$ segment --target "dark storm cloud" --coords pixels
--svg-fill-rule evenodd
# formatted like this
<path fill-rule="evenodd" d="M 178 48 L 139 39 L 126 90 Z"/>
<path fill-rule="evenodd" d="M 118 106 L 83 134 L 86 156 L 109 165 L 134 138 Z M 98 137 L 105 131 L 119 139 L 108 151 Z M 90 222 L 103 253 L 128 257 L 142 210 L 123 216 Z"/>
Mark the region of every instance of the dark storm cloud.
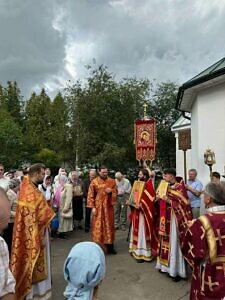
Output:
<path fill-rule="evenodd" d="M 225 19 L 225 5 L 222 1 L 210 0 L 163 0 L 68 0 L 62 1 L 44 0 L 38 1 L 2 0 L 0 4 L 0 82 L 16 79 L 25 93 L 44 86 L 51 92 L 63 86 L 68 79 L 84 79 L 87 74 L 86 65 L 92 64 L 94 58 L 97 64 L 104 64 L 120 78 L 126 76 L 146 77 L 160 81 L 171 80 L 181 83 L 189 79 L 216 61 L 224 56 L 225 41 L 224 37 Z"/>
<path fill-rule="evenodd" d="M 4 86 L 7 80 L 16 80 L 19 84 L 25 94 L 30 93 L 32 89 L 44 86 L 49 80 L 52 80 L 52 76 L 59 74 L 64 65 L 63 59 L 65 55 L 64 50 L 64 39 L 60 32 L 54 28 L 55 12 L 52 2 L 47 0 L 31 1 L 26 0 L 24 1 L 6 0 L 0 2 L 0 34 L 1 38 L 0 49 L 0 81 Z"/>
<path fill-rule="evenodd" d="M 145 0 L 138 1 L 127 0 L 123 1 L 74 1 L 68 2 L 67 14 L 67 22 L 63 25 L 71 39 L 68 48 L 78 74 L 82 75 L 84 71 L 83 64 L 91 63 L 94 57 L 98 64 L 104 63 L 119 76 L 133 75 L 154 78 L 160 81 L 169 79 L 179 82 L 183 82 L 224 56 L 224 50 L 225 42 L 223 34 L 223 29 L 225 25 L 225 6 L 221 2 L 205 0 L 195 1 L 174 1 L 170 0 L 164 1 Z"/>

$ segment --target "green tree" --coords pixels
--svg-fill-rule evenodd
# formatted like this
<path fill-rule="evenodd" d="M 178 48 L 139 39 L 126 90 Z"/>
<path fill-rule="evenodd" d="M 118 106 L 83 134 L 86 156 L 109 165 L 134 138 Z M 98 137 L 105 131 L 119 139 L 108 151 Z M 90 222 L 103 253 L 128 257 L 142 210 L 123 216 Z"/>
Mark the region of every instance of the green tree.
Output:
<path fill-rule="evenodd" d="M 4 87 L 0 86 L 0 103 L 1 107 L 2 107 L 9 112 L 15 122 L 21 126 L 22 124 L 22 113 L 21 109 L 22 105 L 22 98 L 20 90 L 17 85 L 18 84 L 14 81 L 8 81 L 7 83 L 7 87 Z"/>
<path fill-rule="evenodd" d="M 7 110 L 7 106 L 6 93 L 5 89 L 1 84 L 0 86 L 0 107 L 3 109 Z"/>
<path fill-rule="evenodd" d="M 51 125 L 50 115 L 51 103 L 50 99 L 46 93 L 44 89 L 40 92 L 40 95 L 36 95 L 36 93 L 32 93 L 31 98 L 27 101 L 25 109 L 25 140 L 29 151 L 31 155 L 36 153 L 40 151 L 41 149 L 46 148 L 51 148 L 51 139 L 50 135 Z"/>
<path fill-rule="evenodd" d="M 21 162 L 22 150 L 22 133 L 20 128 L 7 111 L 2 108 L 0 108 L 0 142 L 1 140 L 0 147 L 0 162 L 4 164 L 6 168 L 13 167 L 18 167 L 19 163 Z"/>
<path fill-rule="evenodd" d="M 62 158 L 64 161 L 65 153 L 65 149 L 67 144 L 68 138 L 68 110 L 65 102 L 63 97 L 61 93 L 58 93 L 52 102 L 51 102 L 49 114 L 50 114 L 50 130 L 49 135 L 51 143 L 50 145 L 51 149 L 52 149 L 58 153 Z"/>
<path fill-rule="evenodd" d="M 9 81 L 6 87 L 0 86 L 0 122 L 1 128 L 0 139 L 4 141 L 0 146 L 1 160 L 12 165 L 23 160 L 33 161 L 41 158 L 48 164 L 59 166 L 63 162 L 70 163 L 74 168 L 79 157 L 79 164 L 107 164 L 110 168 L 124 170 L 137 164 L 135 159 L 134 134 L 134 120 L 143 117 L 143 103 L 149 103 L 148 115 L 157 119 L 157 136 L 158 140 L 156 162 L 163 167 L 175 165 L 175 139 L 171 129 L 172 124 L 176 121 L 180 113 L 174 109 L 177 91 L 177 87 L 173 82 L 160 83 L 154 87 L 148 79 L 126 78 L 117 82 L 114 75 L 104 66 L 93 67 L 89 67 L 89 75 L 85 83 L 77 82 L 69 86 L 64 90 L 64 94 L 59 93 L 52 101 L 43 89 L 39 95 L 33 93 L 27 102 L 22 101 L 22 97 L 16 82 Z M 10 154 L 12 161 L 7 160 L 9 148 L 16 148 L 16 154 Z M 14 144 L 10 136 L 15 137 Z M 16 134 L 12 133 L 12 128 Z"/>
<path fill-rule="evenodd" d="M 74 155 L 78 149 L 79 162 L 86 163 L 99 164 L 103 162 L 107 162 L 111 168 L 125 168 L 130 165 L 135 165 L 135 160 L 133 138 L 134 119 L 141 116 L 142 106 L 149 92 L 150 84 L 148 80 L 127 79 L 117 82 L 112 74 L 103 65 L 93 70 L 91 69 L 91 73 L 87 80 L 87 84 L 83 86 L 78 82 L 66 90 L 66 97 L 70 113 L 70 136 L 73 143 L 72 147 Z"/>
<path fill-rule="evenodd" d="M 51 168 L 55 168 L 55 167 L 60 165 L 61 159 L 58 154 L 54 151 L 50 149 L 46 148 L 42 148 L 38 153 L 34 155 L 34 159 L 43 163 L 48 167 Z"/>
<path fill-rule="evenodd" d="M 171 131 L 171 126 L 173 125 L 180 115 L 180 112 L 175 109 L 175 105 L 177 93 L 177 85 L 172 82 L 164 82 L 166 83 L 161 83 L 156 86 L 152 93 L 151 101 L 149 102 L 149 106 L 148 115 L 156 119 L 157 123 L 157 147 L 156 151 L 157 155 L 156 158 L 158 162 L 161 167 L 175 167 L 176 144 L 174 135 Z"/>

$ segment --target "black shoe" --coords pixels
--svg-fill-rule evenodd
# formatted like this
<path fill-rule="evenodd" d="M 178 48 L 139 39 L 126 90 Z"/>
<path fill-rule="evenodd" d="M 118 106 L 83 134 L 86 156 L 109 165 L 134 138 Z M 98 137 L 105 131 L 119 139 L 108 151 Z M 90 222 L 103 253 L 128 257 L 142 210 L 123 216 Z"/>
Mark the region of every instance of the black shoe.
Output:
<path fill-rule="evenodd" d="M 136 259 L 136 262 L 139 263 L 143 263 L 146 262 L 142 259 Z"/>
<path fill-rule="evenodd" d="M 107 251 L 109 252 L 106 253 L 116 255 L 117 253 L 117 252 L 114 248 Z"/>
<path fill-rule="evenodd" d="M 82 225 L 78 225 L 77 229 L 78 227 L 78 230 L 83 230 L 83 229 Z"/>
<path fill-rule="evenodd" d="M 179 282 L 182 278 L 180 276 L 176 276 L 174 277 L 170 276 L 172 280 L 172 281 L 177 282 Z"/>
<path fill-rule="evenodd" d="M 64 233 L 61 233 L 57 234 L 57 239 L 66 239 L 66 237 Z"/>
<path fill-rule="evenodd" d="M 88 233 L 90 229 L 89 228 L 85 228 L 85 233 Z"/>
<path fill-rule="evenodd" d="M 113 255 L 117 254 L 117 251 L 115 249 L 113 244 L 108 244 L 107 247 L 107 253 L 110 254 L 115 254 Z"/>

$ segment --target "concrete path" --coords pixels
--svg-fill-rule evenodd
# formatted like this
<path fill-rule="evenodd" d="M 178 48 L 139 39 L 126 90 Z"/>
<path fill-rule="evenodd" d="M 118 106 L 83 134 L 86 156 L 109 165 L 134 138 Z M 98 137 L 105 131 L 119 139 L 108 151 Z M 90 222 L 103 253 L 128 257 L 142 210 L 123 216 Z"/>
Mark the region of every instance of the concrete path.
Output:
<path fill-rule="evenodd" d="M 182 281 L 175 283 L 165 275 L 158 272 L 155 268 L 155 262 L 138 264 L 128 253 L 128 244 L 126 240 L 127 233 L 122 231 L 116 231 L 116 248 L 118 251 L 118 255 L 107 256 L 107 272 L 106 277 L 99 290 L 99 300 L 165 300 L 185 300 L 189 299 L 188 295 L 190 287 L 190 282 Z M 53 300 L 63 300 L 63 292 L 66 284 L 63 277 L 63 267 L 64 261 L 72 246 L 76 243 L 82 241 L 90 240 L 90 235 L 83 232 L 73 232 L 68 240 L 54 240 L 51 245 L 52 249 L 52 265 L 53 287 Z"/>

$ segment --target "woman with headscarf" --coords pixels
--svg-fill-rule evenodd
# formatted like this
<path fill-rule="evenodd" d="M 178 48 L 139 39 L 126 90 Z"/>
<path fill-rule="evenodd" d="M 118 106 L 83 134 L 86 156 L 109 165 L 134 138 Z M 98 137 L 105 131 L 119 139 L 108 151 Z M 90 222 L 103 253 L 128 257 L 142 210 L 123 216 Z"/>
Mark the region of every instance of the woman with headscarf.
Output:
<path fill-rule="evenodd" d="M 73 187 L 73 201 L 72 199 L 73 205 L 73 219 L 74 229 L 82 230 L 82 227 L 81 222 L 83 218 L 83 183 L 81 179 L 79 177 L 79 172 L 77 171 L 71 171 L 69 174 L 69 180 Z"/>
<path fill-rule="evenodd" d="M 73 230 L 73 215 L 72 204 L 73 192 L 73 188 L 72 184 L 68 183 L 68 177 L 64 175 L 60 175 L 59 180 L 59 185 L 58 190 L 60 186 L 61 187 L 60 191 L 59 210 L 58 212 L 59 218 L 58 239 L 59 238 L 65 239 L 66 233 Z"/>
<path fill-rule="evenodd" d="M 49 206 L 51 207 L 52 205 L 53 192 L 52 179 L 50 175 L 45 175 L 44 179 L 42 184 L 39 184 L 38 188 L 39 188 L 40 192 L 41 191 L 45 198 Z"/>
<path fill-rule="evenodd" d="M 53 185 L 54 193 L 56 192 L 59 184 L 59 180 L 61 175 L 66 175 L 67 177 L 67 174 L 65 168 L 60 168 L 58 171 L 58 175 L 55 176 L 53 181 Z"/>
<path fill-rule="evenodd" d="M 71 250 L 65 262 L 64 267 L 64 277 L 68 284 L 64 293 L 64 297 L 68 300 L 96 300 L 98 287 L 105 275 L 106 268 L 105 257 L 104 253 L 101 247 L 97 244 L 93 242 L 82 242 L 75 245 Z"/>

